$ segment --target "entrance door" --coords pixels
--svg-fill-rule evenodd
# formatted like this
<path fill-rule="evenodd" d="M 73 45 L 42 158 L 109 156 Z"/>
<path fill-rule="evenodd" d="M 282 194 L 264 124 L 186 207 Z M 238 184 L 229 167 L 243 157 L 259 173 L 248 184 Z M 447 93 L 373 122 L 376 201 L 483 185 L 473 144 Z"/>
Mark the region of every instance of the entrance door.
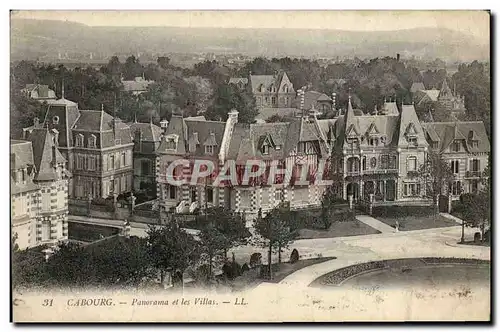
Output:
<path fill-rule="evenodd" d="M 386 183 L 386 196 L 385 196 L 387 201 L 394 201 L 395 199 L 395 193 L 396 189 L 395 180 L 387 180 Z"/>
<path fill-rule="evenodd" d="M 374 194 L 374 189 L 375 186 L 373 181 L 366 181 L 364 184 L 364 199 L 368 200 L 370 198 L 370 194 Z"/>
<path fill-rule="evenodd" d="M 358 183 L 349 183 L 347 186 L 347 192 L 348 198 L 351 194 L 353 196 L 353 200 L 356 201 L 358 199 L 359 193 L 359 188 Z"/>

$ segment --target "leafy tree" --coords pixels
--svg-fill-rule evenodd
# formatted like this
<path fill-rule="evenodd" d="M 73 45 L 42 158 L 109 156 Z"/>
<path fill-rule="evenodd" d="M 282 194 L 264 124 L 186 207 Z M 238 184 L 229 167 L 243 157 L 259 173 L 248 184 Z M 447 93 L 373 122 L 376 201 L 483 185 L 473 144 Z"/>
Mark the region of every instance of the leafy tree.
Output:
<path fill-rule="evenodd" d="M 223 248 L 224 254 L 224 258 L 227 258 L 227 253 L 229 249 L 235 246 L 245 244 L 247 239 L 251 236 L 251 234 L 246 227 L 244 218 L 239 214 L 235 213 L 231 210 L 220 207 L 214 207 L 207 210 L 207 224 L 211 224 L 216 229 L 226 238 L 225 241 L 221 241 L 222 245 L 227 245 Z"/>
<path fill-rule="evenodd" d="M 163 56 L 161 56 L 157 58 L 157 62 L 158 66 L 159 66 L 163 69 L 167 69 L 169 66 L 170 62 L 170 58 Z"/>
<path fill-rule="evenodd" d="M 126 59 L 124 66 L 123 64 L 123 76 L 125 80 L 132 80 L 136 77 L 141 77 L 144 73 L 144 69 L 142 65 L 140 64 L 139 59 L 132 55 Z"/>
<path fill-rule="evenodd" d="M 182 273 L 199 258 L 198 244 L 192 236 L 181 229 L 175 220 L 166 225 L 158 226 L 149 226 L 147 239 L 149 256 L 153 267 L 160 271 L 162 285 L 164 281 L 165 272 L 170 271 L 174 272 L 179 271 Z"/>
<path fill-rule="evenodd" d="M 264 239 L 261 243 L 263 247 L 268 249 L 268 275 L 271 280 L 272 278 L 272 265 L 271 263 L 273 250 L 278 251 L 279 257 L 279 261 L 281 261 L 281 249 L 286 247 L 295 240 L 296 234 L 292 222 L 290 210 L 281 206 L 273 209 L 263 218 L 261 217 L 257 218 L 254 226 L 257 233 L 259 235 Z"/>
<path fill-rule="evenodd" d="M 208 276 L 209 280 L 212 277 L 214 264 L 215 264 L 225 259 L 225 252 L 231 245 L 230 239 L 219 230 L 216 227 L 210 226 L 203 228 L 200 234 L 200 240 L 201 250 L 204 255 L 207 262 L 208 268 Z"/>
<path fill-rule="evenodd" d="M 225 84 L 218 86 L 214 93 L 214 100 L 213 105 L 209 107 L 206 113 L 206 117 L 211 120 L 216 120 L 225 121 L 228 115 L 227 115 L 230 110 L 235 109 L 239 112 L 238 121 L 244 123 L 252 123 L 258 114 L 256 106 L 255 98 L 251 92 L 239 90 L 236 86 L 232 85 Z"/>
<path fill-rule="evenodd" d="M 439 195 L 443 193 L 450 185 L 454 179 L 454 175 L 448 162 L 444 160 L 442 155 L 432 150 L 427 154 L 427 159 L 420 167 L 417 173 L 418 176 L 425 186 L 425 192 L 427 196 L 437 200 Z M 435 201 L 435 202 L 437 206 L 437 201 Z"/>

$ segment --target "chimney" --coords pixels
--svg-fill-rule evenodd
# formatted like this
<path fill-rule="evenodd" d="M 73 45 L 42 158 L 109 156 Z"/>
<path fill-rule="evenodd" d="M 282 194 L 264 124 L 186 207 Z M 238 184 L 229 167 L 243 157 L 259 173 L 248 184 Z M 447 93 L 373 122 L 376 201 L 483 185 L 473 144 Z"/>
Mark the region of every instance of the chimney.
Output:
<path fill-rule="evenodd" d="M 397 53 L 397 60 L 399 63 L 400 59 L 400 55 L 401 54 Z"/>
<path fill-rule="evenodd" d="M 168 121 L 165 119 L 164 119 L 160 121 L 160 125 L 162 132 L 163 135 L 165 135 L 167 130 L 168 125 Z"/>
<path fill-rule="evenodd" d="M 57 149 L 55 145 L 52 145 L 52 166 L 55 167 L 56 165 L 56 149 Z"/>
<path fill-rule="evenodd" d="M 34 120 L 34 128 L 39 128 L 40 122 L 39 118 L 37 117 L 35 117 Z"/>

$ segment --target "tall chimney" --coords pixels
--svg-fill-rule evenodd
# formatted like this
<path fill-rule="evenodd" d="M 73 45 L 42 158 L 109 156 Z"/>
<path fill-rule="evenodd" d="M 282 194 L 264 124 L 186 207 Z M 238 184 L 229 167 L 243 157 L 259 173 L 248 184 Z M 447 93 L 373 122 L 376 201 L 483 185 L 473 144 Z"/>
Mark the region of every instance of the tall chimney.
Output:
<path fill-rule="evenodd" d="M 162 130 L 163 135 L 167 134 L 166 133 L 166 132 L 168 125 L 168 121 L 165 119 L 164 119 L 160 121 L 160 126 Z"/>

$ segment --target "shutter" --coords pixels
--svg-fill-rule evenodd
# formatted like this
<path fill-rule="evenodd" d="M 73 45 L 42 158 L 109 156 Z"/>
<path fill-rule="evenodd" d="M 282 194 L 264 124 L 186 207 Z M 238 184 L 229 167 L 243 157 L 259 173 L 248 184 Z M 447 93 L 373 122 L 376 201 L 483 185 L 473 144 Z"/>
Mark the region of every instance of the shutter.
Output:
<path fill-rule="evenodd" d="M 469 170 L 472 171 L 474 170 L 474 159 L 471 159 L 469 165 Z"/>

